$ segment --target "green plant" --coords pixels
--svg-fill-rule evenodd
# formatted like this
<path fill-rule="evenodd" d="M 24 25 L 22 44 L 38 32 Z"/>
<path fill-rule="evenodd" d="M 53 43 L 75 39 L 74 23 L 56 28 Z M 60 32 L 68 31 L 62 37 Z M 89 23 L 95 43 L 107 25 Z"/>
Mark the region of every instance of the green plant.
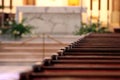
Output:
<path fill-rule="evenodd" d="M 4 34 L 10 35 L 14 37 L 15 38 L 21 38 L 23 34 L 24 35 L 32 32 L 31 31 L 31 30 L 33 27 L 29 25 L 25 25 L 24 21 L 25 23 L 25 19 L 24 19 L 19 23 L 14 20 L 11 20 L 9 19 L 5 21 L 4 26 L 0 27 L 0 33 L 1 35 Z"/>
<path fill-rule="evenodd" d="M 10 28 L 2 27 L 0 29 L 0 34 L 6 34 L 9 29 Z"/>
<path fill-rule="evenodd" d="M 82 25 L 75 33 L 76 35 L 80 35 L 85 34 L 92 32 L 97 33 L 106 33 L 110 32 L 107 27 L 103 27 L 100 23 L 94 23 L 88 24 L 82 23 Z"/>
<path fill-rule="evenodd" d="M 14 37 L 15 38 L 21 38 L 23 34 L 24 35 L 32 32 L 31 31 L 31 30 L 33 27 L 29 25 L 26 25 L 24 24 L 25 20 L 24 18 L 21 22 L 22 23 L 19 23 L 14 20 L 9 21 L 8 23 L 9 29 L 8 27 L 7 33 L 8 33 Z"/>

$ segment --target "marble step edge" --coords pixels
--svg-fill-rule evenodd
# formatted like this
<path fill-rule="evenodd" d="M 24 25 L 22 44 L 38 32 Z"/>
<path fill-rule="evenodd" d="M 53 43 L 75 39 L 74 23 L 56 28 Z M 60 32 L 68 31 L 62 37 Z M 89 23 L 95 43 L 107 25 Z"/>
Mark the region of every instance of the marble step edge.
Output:
<path fill-rule="evenodd" d="M 1 47 L 1 50 L 8 49 L 14 50 L 17 49 L 43 49 L 43 47 L 32 47 L 34 46 L 27 47 L 23 47 L 19 46 L 21 47 Z M 51 47 L 45 46 L 44 49 L 61 49 L 62 48 L 63 49 L 65 47 L 55 46 Z"/>
<path fill-rule="evenodd" d="M 1 46 L 42 46 L 43 44 L 44 43 L 1 43 Z M 71 43 L 60 43 L 62 44 L 56 43 L 45 43 L 44 45 L 49 46 L 65 46 L 69 44 Z"/>
<path fill-rule="evenodd" d="M 0 52 L 1 57 L 2 56 L 6 55 L 5 56 L 9 55 L 7 56 L 16 55 L 24 55 L 22 56 L 27 55 L 42 55 L 43 53 L 44 52 L 13 52 L 15 53 L 11 52 Z M 53 53 L 47 52 L 44 53 L 46 54 L 51 54 L 49 55 L 58 54 L 55 52 L 51 52 Z"/>
<path fill-rule="evenodd" d="M 5 63 L 3 62 L 40 62 L 44 60 L 42 58 L 40 59 L 41 58 L 37 59 L 39 58 L 35 59 L 36 58 L 32 59 L 28 58 L 29 59 L 23 58 L 25 59 L 0 59 L 0 64 L 4 63 L 3 64 Z"/>

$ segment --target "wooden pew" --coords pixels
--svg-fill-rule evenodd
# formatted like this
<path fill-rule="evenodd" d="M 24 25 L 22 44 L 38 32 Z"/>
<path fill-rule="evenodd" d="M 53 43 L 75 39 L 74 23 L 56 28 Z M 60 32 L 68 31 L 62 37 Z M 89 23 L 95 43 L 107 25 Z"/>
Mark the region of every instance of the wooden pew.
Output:
<path fill-rule="evenodd" d="M 33 70 L 26 72 L 21 73 L 20 76 L 20 80 L 120 80 L 120 35 L 118 34 L 114 34 L 91 34 L 83 39 L 82 40 L 78 40 L 67 47 L 61 50 L 61 52 L 56 53 L 59 55 L 52 55 L 51 59 L 45 59 L 42 64 L 36 65 L 33 66 Z M 102 40 L 104 41 L 101 41 Z"/>

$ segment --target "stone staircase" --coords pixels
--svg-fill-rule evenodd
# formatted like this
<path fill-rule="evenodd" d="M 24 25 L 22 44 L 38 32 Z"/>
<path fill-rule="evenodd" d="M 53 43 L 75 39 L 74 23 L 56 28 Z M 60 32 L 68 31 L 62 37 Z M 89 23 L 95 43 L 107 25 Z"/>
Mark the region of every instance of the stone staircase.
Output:
<path fill-rule="evenodd" d="M 17 43 L 1 43 L 0 57 L 0 61 L 5 61 L 3 60 L 8 61 L 6 60 L 11 61 L 23 61 L 21 62 L 26 61 L 40 61 L 42 59 L 43 55 L 43 52 L 42 43 L 29 43 L 25 44 Z M 44 55 L 46 56 L 50 56 L 52 54 L 56 52 L 63 47 L 64 47 L 69 44 L 65 43 L 62 45 L 55 43 L 48 43 L 44 45 L 48 46 L 46 47 L 45 48 L 44 53 L 45 53 Z"/>
<path fill-rule="evenodd" d="M 42 39 L 40 38 L 39 38 L 25 42 L 25 44 L 22 40 L 20 41 L 3 41 L 2 39 L 2 42 L 0 44 L 0 62 L 1 64 L 6 63 L 19 63 L 17 62 L 21 63 L 19 62 L 24 63 L 35 63 L 37 61 L 42 61 L 43 58 L 48 57 L 52 55 L 62 48 L 63 48 L 72 42 L 79 38 L 79 36 L 54 36 L 54 38 L 62 42 L 61 43 L 61 44 L 49 39 L 47 39 L 45 40 L 45 44 L 42 43 Z"/>

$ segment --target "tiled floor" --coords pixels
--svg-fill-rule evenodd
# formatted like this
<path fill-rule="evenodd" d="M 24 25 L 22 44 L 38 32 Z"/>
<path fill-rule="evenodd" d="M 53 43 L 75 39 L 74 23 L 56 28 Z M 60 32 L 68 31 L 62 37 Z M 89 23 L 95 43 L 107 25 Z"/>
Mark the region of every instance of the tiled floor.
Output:
<path fill-rule="evenodd" d="M 23 66 L 11 65 L 6 65 L 4 66 L 0 66 L 0 80 L 19 80 L 19 73 L 25 71 L 31 70 L 31 66 L 25 66 L 21 65 Z"/>

